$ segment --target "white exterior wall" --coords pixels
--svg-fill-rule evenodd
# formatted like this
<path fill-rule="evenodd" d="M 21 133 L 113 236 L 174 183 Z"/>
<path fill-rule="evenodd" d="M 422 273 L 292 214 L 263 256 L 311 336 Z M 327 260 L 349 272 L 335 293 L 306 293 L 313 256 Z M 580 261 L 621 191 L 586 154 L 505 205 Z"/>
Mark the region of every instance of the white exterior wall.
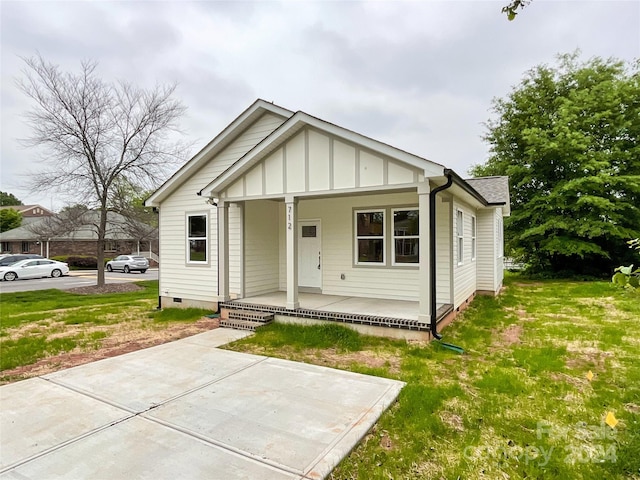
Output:
<path fill-rule="evenodd" d="M 478 280 L 477 289 L 485 291 L 494 291 L 496 283 L 496 247 L 495 242 L 496 228 L 495 219 L 496 221 L 495 209 L 484 209 L 478 211 L 477 219 L 478 235 L 478 261 L 477 259 Z"/>
<path fill-rule="evenodd" d="M 495 240 L 494 244 L 495 258 L 495 278 L 494 291 L 497 293 L 502 286 L 504 278 L 504 221 L 502 208 L 496 208 L 494 213 L 495 219 L 494 223 L 495 225 Z"/>
<path fill-rule="evenodd" d="M 221 152 L 187 180 L 165 200 L 161 203 L 159 216 L 160 232 L 160 296 L 187 298 L 197 301 L 210 302 L 217 301 L 217 209 L 206 203 L 206 199 L 195 194 L 276 128 L 283 123 L 284 119 L 275 115 L 265 114 Z M 209 248 L 208 255 L 209 261 L 207 265 L 186 264 L 186 212 L 208 212 Z M 236 260 L 231 259 L 230 268 L 230 280 L 234 290 L 239 290 L 238 253 L 240 248 L 239 237 L 234 236 L 236 244 L 230 243 L 229 250 L 236 255 Z M 232 219 L 234 214 L 230 209 L 230 230 L 237 221 Z M 232 274 L 231 268 L 236 269 Z"/>
<path fill-rule="evenodd" d="M 418 207 L 418 197 L 416 193 L 400 194 L 346 197 L 312 200 L 301 200 L 299 204 L 299 220 L 312 219 L 320 219 L 322 224 L 322 255 L 323 259 L 322 282 L 322 290 L 324 294 L 342 295 L 364 297 L 375 297 L 404 300 L 418 300 L 418 267 L 386 267 L 354 265 L 354 208 L 365 208 L 395 206 Z M 388 260 L 391 253 L 391 219 L 387 215 L 386 222 L 386 250 Z M 284 233 L 284 222 L 280 229 Z M 345 280 L 341 279 L 341 274 L 345 274 Z"/>
<path fill-rule="evenodd" d="M 451 213 L 452 199 L 450 195 L 445 193 L 439 193 L 436 198 L 436 302 L 439 304 L 448 304 L 452 303 L 452 297 L 451 292 L 453 283 L 451 278 L 452 264 L 450 255 L 452 254 L 453 236 Z"/>
<path fill-rule="evenodd" d="M 231 204 L 229 208 L 229 291 L 231 299 L 243 297 L 242 287 L 243 277 L 243 263 L 244 251 L 242 243 L 244 225 L 243 216 L 243 210 L 244 206 L 241 204 Z"/>
<path fill-rule="evenodd" d="M 279 246 L 279 224 L 278 220 L 279 212 L 279 203 L 270 201 L 247 202 L 244 209 L 245 217 L 244 229 L 245 235 L 244 255 L 245 261 L 245 295 L 249 297 L 279 290 L 279 261 L 280 257 Z"/>
<path fill-rule="evenodd" d="M 477 216 L 476 210 L 458 199 L 454 198 L 452 215 L 454 243 L 453 250 L 454 288 L 454 309 L 459 306 L 477 290 L 477 258 L 472 261 L 471 230 L 471 216 Z M 463 211 L 464 245 L 464 254 L 461 265 L 458 257 L 458 253 L 456 223 L 457 210 Z"/>
<path fill-rule="evenodd" d="M 367 150 L 308 128 L 302 130 L 291 137 L 282 145 L 257 163 L 220 193 L 221 198 L 233 200 L 257 199 L 266 196 L 275 196 L 296 193 L 334 192 L 338 190 L 370 189 L 374 187 L 384 188 L 411 185 L 424 179 L 423 171 L 384 156 L 374 154 Z"/>

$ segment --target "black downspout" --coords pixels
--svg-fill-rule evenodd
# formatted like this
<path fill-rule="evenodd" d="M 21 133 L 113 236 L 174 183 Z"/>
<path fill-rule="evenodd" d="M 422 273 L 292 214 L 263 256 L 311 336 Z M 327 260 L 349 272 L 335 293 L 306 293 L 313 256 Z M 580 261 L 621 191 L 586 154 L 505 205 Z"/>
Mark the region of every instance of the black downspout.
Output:
<path fill-rule="evenodd" d="M 450 169 L 445 169 L 444 172 L 447 178 L 447 183 L 432 190 L 429 196 L 429 244 L 430 266 L 430 309 L 431 313 L 430 330 L 434 338 L 439 340 L 443 337 L 437 332 L 436 315 L 436 210 L 436 194 L 448 188 L 452 185 L 453 179 L 452 174 Z"/>

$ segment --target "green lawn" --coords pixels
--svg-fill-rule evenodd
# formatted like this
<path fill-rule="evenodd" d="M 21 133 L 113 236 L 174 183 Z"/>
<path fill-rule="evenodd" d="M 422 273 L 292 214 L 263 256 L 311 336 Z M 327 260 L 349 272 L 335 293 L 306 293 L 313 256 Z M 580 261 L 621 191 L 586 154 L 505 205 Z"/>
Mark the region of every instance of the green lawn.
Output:
<path fill-rule="evenodd" d="M 16 381 L 31 376 L 31 372 L 16 372 L 11 370 L 32 366 L 37 362 L 51 360 L 51 364 L 46 366 L 47 371 L 58 368 L 57 364 L 62 361 L 58 356 L 62 354 L 81 354 L 85 362 L 98 352 L 104 352 L 109 349 L 114 353 L 135 343 L 140 348 L 172 339 L 172 334 L 179 336 L 196 333 L 184 325 L 194 323 L 210 311 L 195 309 L 165 309 L 161 311 L 156 311 L 158 286 L 158 281 L 136 282 L 142 289 L 134 292 L 90 295 L 81 295 L 53 289 L 49 290 L 0 294 L 0 382 Z M 63 362 L 62 367 L 73 365 Z"/>
<path fill-rule="evenodd" d="M 444 341 L 464 347 L 466 353 L 461 356 L 435 343 L 424 345 L 361 336 L 339 326 L 305 327 L 277 324 L 262 328 L 255 336 L 232 344 L 228 348 L 329 366 L 402 380 L 407 383 L 398 399 L 356 449 L 333 471 L 333 479 L 523 479 L 640 479 L 640 295 L 621 290 L 605 282 L 526 281 L 514 276 L 508 277 L 504 294 L 497 298 L 479 297 L 445 332 Z M 609 411 L 620 422 L 613 428 L 603 423 Z M 594 376 L 591 381 L 586 377 L 590 370 Z"/>

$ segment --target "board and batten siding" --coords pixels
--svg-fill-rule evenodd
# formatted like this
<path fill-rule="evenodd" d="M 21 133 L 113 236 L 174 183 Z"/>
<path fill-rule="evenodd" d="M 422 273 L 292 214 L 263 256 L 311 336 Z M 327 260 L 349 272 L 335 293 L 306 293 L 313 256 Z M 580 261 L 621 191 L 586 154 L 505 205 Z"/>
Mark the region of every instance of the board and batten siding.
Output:
<path fill-rule="evenodd" d="M 476 216 L 477 223 L 477 211 L 466 203 L 454 197 L 453 204 L 452 219 L 453 223 L 454 245 L 453 259 L 454 271 L 454 309 L 459 306 L 477 290 L 476 280 L 477 270 L 477 259 L 472 260 L 471 233 L 471 217 Z M 458 259 L 457 232 L 456 218 L 458 209 L 463 212 L 464 249 L 462 262 Z"/>
<path fill-rule="evenodd" d="M 305 128 L 288 139 L 283 144 L 254 165 L 249 170 L 220 193 L 221 198 L 240 200 L 297 193 L 334 192 L 338 190 L 370 189 L 374 187 L 387 187 L 413 184 L 424 179 L 424 172 L 419 169 L 399 162 L 390 158 L 372 153 L 366 149 L 349 143 L 338 138 L 321 133 L 311 128 Z"/>
<path fill-rule="evenodd" d="M 207 302 L 217 302 L 218 263 L 217 258 L 217 208 L 206 203 L 206 199 L 197 195 L 199 191 L 262 140 L 284 122 L 284 118 L 267 113 L 257 120 L 218 154 L 179 186 L 161 203 L 159 216 L 160 234 L 160 296 L 186 298 L 196 301 Z M 209 236 L 208 253 L 209 262 L 205 265 L 187 264 L 186 225 L 186 215 L 190 212 L 208 212 L 208 232 Z M 239 271 L 232 272 L 231 268 L 237 269 L 239 265 L 237 256 L 240 248 L 240 238 L 234 235 L 230 240 L 229 250 L 237 259 L 230 258 L 230 286 L 239 293 Z M 230 209 L 230 229 L 237 229 L 236 211 Z"/>

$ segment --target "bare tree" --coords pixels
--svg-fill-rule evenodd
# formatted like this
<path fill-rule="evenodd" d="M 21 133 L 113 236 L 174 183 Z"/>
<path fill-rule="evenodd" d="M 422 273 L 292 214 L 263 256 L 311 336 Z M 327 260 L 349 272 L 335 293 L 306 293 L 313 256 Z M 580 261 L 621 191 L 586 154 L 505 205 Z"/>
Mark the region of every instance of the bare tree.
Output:
<path fill-rule="evenodd" d="M 184 156 L 187 146 L 169 140 L 172 131 L 177 131 L 177 122 L 185 109 L 179 101 L 172 98 L 176 85 L 158 86 L 151 90 L 144 90 L 125 82 L 107 83 L 96 75 L 97 62 L 82 61 L 80 74 L 64 72 L 39 56 L 24 59 L 26 67 L 17 83 L 20 89 L 33 100 L 35 106 L 26 114 L 33 134 L 24 141 L 28 146 L 45 147 L 39 171 L 30 175 L 30 186 L 33 191 L 54 190 L 100 212 L 97 233 L 98 286 L 104 285 L 104 253 L 107 213 L 111 206 L 112 190 L 117 181 L 124 178 L 130 183 L 147 189 L 156 187 Z"/>

